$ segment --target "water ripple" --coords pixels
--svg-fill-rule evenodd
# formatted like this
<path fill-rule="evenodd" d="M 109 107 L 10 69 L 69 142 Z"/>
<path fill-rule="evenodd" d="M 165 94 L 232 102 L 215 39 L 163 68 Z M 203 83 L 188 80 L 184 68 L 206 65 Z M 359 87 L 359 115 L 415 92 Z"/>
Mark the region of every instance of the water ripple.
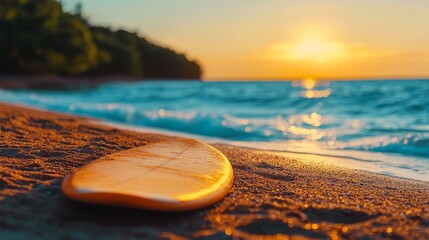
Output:
<path fill-rule="evenodd" d="M 280 141 L 283 145 L 295 146 L 293 141 L 298 141 L 302 144 L 316 144 L 320 149 L 340 151 L 349 157 L 359 158 L 355 152 L 389 153 L 422 158 L 429 167 L 429 97 L 429 81 L 376 81 L 320 82 L 311 79 L 301 82 L 221 82 L 211 83 L 189 82 L 150 82 L 119 84 L 106 84 L 95 89 L 63 92 L 39 91 L 16 91 L 0 90 L 0 101 L 21 103 L 56 111 L 78 114 L 131 125 L 164 129 L 213 137 L 232 141 L 276 143 Z M 406 162 L 402 162 L 396 166 L 406 167 L 410 165 Z"/>

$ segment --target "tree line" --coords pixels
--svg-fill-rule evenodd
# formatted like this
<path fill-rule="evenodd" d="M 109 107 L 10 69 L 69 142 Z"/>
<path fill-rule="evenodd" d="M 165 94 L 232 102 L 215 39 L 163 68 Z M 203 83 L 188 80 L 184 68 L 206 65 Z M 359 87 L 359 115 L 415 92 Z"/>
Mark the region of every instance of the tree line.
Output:
<path fill-rule="evenodd" d="M 61 3 L 55 0 L 1 0 L 0 5 L 0 74 L 7 75 L 41 75 L 46 74 L 53 75 L 98 77 L 103 76 L 119 76 L 137 78 L 158 79 L 162 78 L 169 79 L 199 79 L 201 75 L 201 68 L 197 62 L 189 60 L 186 56 L 168 48 L 163 47 L 149 41 L 134 32 L 123 30 L 114 30 L 108 27 L 91 25 L 81 14 L 81 5 L 77 5 L 77 10 L 72 13 L 64 11 Z"/>

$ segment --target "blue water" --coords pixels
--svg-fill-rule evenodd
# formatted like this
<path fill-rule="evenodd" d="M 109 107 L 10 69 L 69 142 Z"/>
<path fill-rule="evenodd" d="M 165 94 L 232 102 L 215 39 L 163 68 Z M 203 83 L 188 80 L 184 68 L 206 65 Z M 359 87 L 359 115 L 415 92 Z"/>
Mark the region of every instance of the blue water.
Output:
<path fill-rule="evenodd" d="M 272 150 L 300 152 L 349 158 L 359 162 L 359 168 L 380 173 L 409 177 L 429 181 L 429 81 L 420 80 L 315 82 L 310 79 L 305 81 L 291 82 L 153 82 L 106 84 L 94 89 L 68 91 L 0 90 L 0 101 L 24 104 L 50 110 L 94 117 L 107 121 L 141 127 L 157 128 L 192 134 L 212 139 L 220 139 L 239 145 Z"/>

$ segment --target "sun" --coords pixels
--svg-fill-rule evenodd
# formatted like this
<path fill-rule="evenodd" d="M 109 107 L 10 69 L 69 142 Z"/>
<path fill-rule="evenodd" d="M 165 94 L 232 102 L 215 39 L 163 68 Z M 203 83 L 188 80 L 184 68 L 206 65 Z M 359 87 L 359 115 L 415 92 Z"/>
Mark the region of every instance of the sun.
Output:
<path fill-rule="evenodd" d="M 325 62 L 337 59 L 341 57 L 344 52 L 343 45 L 339 43 L 335 42 L 327 42 L 321 41 L 317 39 L 308 39 L 301 42 L 292 45 L 287 53 L 288 57 L 293 59 L 302 60 L 310 60 L 320 62 Z"/>
<path fill-rule="evenodd" d="M 278 60 L 301 61 L 310 61 L 322 63 L 325 62 L 331 62 L 337 60 L 341 58 L 345 55 L 345 49 L 344 45 L 338 42 L 328 41 L 316 38 L 308 38 L 296 42 L 290 43 L 276 44 L 271 46 L 268 50 L 271 57 Z"/>

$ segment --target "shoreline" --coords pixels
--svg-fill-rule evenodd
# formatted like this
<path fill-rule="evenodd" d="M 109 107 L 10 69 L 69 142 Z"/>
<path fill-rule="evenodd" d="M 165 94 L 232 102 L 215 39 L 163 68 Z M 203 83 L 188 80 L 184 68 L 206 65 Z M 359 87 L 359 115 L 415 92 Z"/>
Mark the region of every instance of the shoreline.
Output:
<path fill-rule="evenodd" d="M 429 184 L 425 182 L 382 175 L 307 161 L 306 156 L 302 159 L 291 153 L 276 154 L 268 151 L 255 150 L 223 144 L 211 144 L 225 154 L 231 160 L 236 178 L 233 188 L 225 199 L 206 209 L 178 214 L 161 213 L 96 206 L 74 202 L 65 198 L 58 187 L 62 179 L 72 171 L 102 156 L 115 152 L 177 137 L 151 133 L 135 132 L 97 124 L 93 119 L 0 103 L 0 152 L 2 160 L 0 175 L 0 215 L 7 216 L 0 219 L 0 234 L 6 239 L 23 237 L 73 237 L 83 239 L 104 235 L 108 238 L 126 237 L 138 239 L 143 237 L 188 238 L 228 238 L 289 237 L 342 239 L 347 238 L 409 238 L 422 239 L 429 238 Z"/>
<path fill-rule="evenodd" d="M 389 173 L 385 168 L 384 171 L 375 171 L 377 165 L 373 163 L 373 160 L 368 160 L 346 156 L 335 155 L 328 152 L 319 152 L 313 153 L 302 151 L 295 151 L 292 149 L 287 149 L 283 150 L 279 149 L 270 149 L 262 146 L 266 142 L 249 142 L 229 141 L 218 138 L 170 130 L 145 127 L 134 126 L 116 122 L 111 122 L 100 119 L 89 117 L 76 115 L 69 113 L 56 112 L 54 113 L 64 114 L 73 117 L 73 116 L 88 118 L 94 124 L 102 126 L 115 128 L 144 134 L 147 133 L 164 135 L 170 137 L 195 138 L 210 144 L 217 144 L 228 145 L 260 152 L 269 152 L 273 154 L 288 155 L 292 155 L 296 158 L 309 160 L 319 164 L 326 164 L 349 169 L 363 171 L 384 176 L 390 176 L 399 178 L 429 182 L 429 176 L 419 174 L 411 169 L 391 168 Z M 32 110 L 43 111 L 49 113 L 53 111 L 32 106 L 28 106 L 20 103 L 9 103 L 0 101 L 0 105 L 3 104 L 15 106 L 22 108 L 27 108 Z M 366 154 L 377 154 L 370 152 Z M 401 156 L 401 158 L 406 158 L 405 156 Z M 384 156 L 387 157 L 394 157 L 392 156 Z M 263 144 L 260 146 L 257 144 Z"/>
<path fill-rule="evenodd" d="M 199 79 L 166 79 L 168 78 L 153 79 L 139 78 L 127 76 L 100 76 L 96 77 L 84 76 L 75 76 L 77 77 L 69 76 L 41 75 L 37 76 L 0 76 L 0 89 L 5 89 L 14 90 L 21 89 L 44 90 L 69 90 L 84 89 L 95 88 L 101 85 L 111 83 L 141 82 L 157 80 L 155 81 L 202 81 Z"/>
<path fill-rule="evenodd" d="M 405 169 L 409 172 L 400 172 L 396 171 L 388 173 L 383 173 L 375 171 L 371 169 L 372 166 L 366 166 L 370 163 L 361 163 L 368 161 L 357 158 L 338 156 L 327 153 L 314 153 L 285 150 L 268 149 L 257 146 L 258 142 L 246 142 L 230 141 L 217 138 L 188 133 L 178 132 L 170 130 L 134 126 L 118 123 L 109 122 L 98 119 L 94 119 L 93 122 L 100 125 L 142 133 L 160 134 L 172 137 L 195 138 L 210 144 L 219 145 L 225 145 L 248 149 L 259 152 L 268 152 L 275 155 L 279 155 L 294 156 L 294 158 L 309 160 L 319 164 L 326 164 L 349 169 L 364 171 L 369 173 L 400 178 L 405 179 L 421 181 L 429 183 L 429 176 L 424 176 L 414 173 L 412 169 Z"/>

